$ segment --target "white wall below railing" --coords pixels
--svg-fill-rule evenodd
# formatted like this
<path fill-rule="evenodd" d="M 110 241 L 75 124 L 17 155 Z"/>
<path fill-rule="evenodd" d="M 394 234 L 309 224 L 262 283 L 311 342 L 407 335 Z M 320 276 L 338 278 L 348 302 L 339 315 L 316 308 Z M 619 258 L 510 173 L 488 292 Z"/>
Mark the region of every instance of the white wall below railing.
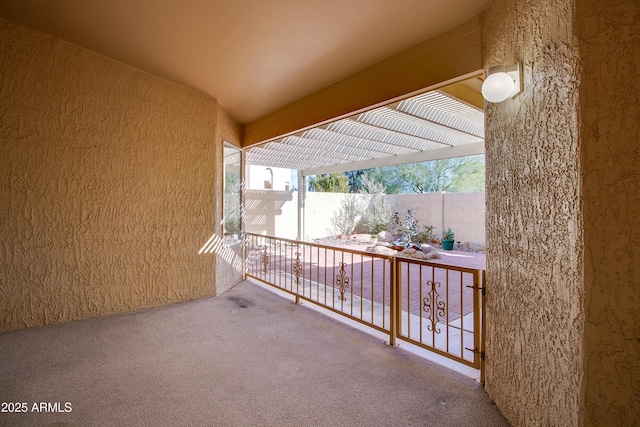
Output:
<path fill-rule="evenodd" d="M 481 245 L 485 245 L 485 192 L 467 193 L 394 194 L 385 196 L 392 208 L 400 213 L 401 220 L 410 208 L 420 225 L 434 225 L 434 236 L 440 237 L 443 229 L 451 228 L 456 234 L 456 241 L 469 242 Z M 249 232 L 293 239 L 297 237 L 297 214 L 298 192 L 292 192 L 265 190 L 246 190 L 245 195 L 245 230 Z M 348 197 L 359 197 L 355 194 L 311 192 L 307 192 L 305 200 L 305 214 L 304 231 L 305 239 L 320 238 L 336 234 L 332 229 L 331 220 L 341 207 L 342 200 Z"/>

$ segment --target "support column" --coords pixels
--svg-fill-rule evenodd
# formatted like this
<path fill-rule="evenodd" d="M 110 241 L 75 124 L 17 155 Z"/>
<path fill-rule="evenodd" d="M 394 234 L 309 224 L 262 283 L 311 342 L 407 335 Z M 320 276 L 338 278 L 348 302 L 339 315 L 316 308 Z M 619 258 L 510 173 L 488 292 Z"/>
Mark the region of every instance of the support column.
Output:
<path fill-rule="evenodd" d="M 578 99 L 580 76 L 580 58 L 571 24 L 576 0 L 527 2 L 519 0 L 493 0 L 483 12 L 483 61 L 485 70 L 496 65 L 522 64 L 524 88 L 522 93 L 501 103 L 485 103 L 486 181 L 486 276 L 487 286 L 486 315 L 486 390 L 509 422 L 515 426 L 544 425 L 581 426 L 584 330 L 583 234 Z"/>

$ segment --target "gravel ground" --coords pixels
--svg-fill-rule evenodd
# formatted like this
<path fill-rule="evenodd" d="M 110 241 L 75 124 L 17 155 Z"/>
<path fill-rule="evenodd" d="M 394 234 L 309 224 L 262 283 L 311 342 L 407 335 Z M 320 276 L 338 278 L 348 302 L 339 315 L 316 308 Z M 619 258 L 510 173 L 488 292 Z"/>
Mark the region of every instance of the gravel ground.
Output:
<path fill-rule="evenodd" d="M 359 241 L 351 239 L 340 239 L 335 236 L 330 236 L 311 240 L 315 243 L 330 246 L 335 246 L 356 245 L 362 245 L 367 243 L 365 242 Z"/>

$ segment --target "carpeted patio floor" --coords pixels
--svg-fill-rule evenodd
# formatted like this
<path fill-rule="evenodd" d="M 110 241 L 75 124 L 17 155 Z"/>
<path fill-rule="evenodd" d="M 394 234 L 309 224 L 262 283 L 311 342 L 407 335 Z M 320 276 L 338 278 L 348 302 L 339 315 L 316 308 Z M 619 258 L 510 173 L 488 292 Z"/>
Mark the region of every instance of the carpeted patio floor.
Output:
<path fill-rule="evenodd" d="M 420 358 L 303 306 L 297 305 L 249 282 L 242 282 L 221 296 L 213 298 L 131 313 L 4 333 L 0 334 L 0 399 L 5 410 L 16 408 L 8 402 L 26 404 L 26 413 L 0 412 L 0 426 L 398 426 L 504 426 L 508 425 L 480 385 L 467 377 Z M 43 407 L 54 412 L 36 412 Z"/>

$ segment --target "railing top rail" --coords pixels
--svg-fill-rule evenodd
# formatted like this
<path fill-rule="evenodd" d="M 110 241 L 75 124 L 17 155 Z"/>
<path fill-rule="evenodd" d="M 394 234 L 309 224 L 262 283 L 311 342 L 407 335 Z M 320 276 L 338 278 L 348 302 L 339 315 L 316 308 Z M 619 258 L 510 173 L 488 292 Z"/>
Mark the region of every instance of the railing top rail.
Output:
<path fill-rule="evenodd" d="M 403 256 L 396 256 L 398 262 L 404 262 L 414 264 L 424 265 L 425 266 L 457 271 L 465 273 L 477 274 L 479 271 L 483 271 L 483 269 L 478 269 L 474 268 L 457 266 L 453 265 L 440 263 L 426 260 L 422 260 Z"/>
<path fill-rule="evenodd" d="M 336 250 L 350 253 L 366 255 L 376 258 L 391 260 L 396 258 L 398 262 L 403 262 L 422 265 L 429 267 L 458 271 L 464 273 L 477 274 L 478 271 L 482 271 L 482 269 L 476 269 L 467 267 L 463 267 L 435 262 L 394 255 L 386 255 L 355 249 L 351 249 L 344 247 L 340 247 L 327 245 L 272 236 L 247 232 L 245 236 L 252 236 L 284 242 L 296 245 L 303 245 L 332 250 Z"/>
<path fill-rule="evenodd" d="M 280 241 L 297 245 L 304 245 L 326 249 L 333 250 L 341 251 L 361 255 L 366 255 L 371 257 L 389 260 L 393 260 L 396 256 L 386 255 L 381 254 L 355 249 L 351 249 L 347 248 L 320 244 L 311 242 L 301 241 L 266 235 L 251 233 L 248 232 L 244 234 L 247 236 L 253 236 L 261 238 L 270 239 Z"/>

